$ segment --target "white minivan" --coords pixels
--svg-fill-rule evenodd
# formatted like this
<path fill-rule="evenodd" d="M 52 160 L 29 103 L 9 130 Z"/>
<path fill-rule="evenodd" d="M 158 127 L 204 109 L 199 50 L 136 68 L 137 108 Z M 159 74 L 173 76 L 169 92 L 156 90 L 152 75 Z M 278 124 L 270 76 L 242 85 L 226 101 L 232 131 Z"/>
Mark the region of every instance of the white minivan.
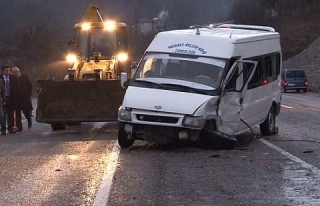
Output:
<path fill-rule="evenodd" d="M 281 90 L 281 75 L 282 62 L 281 57 L 280 34 L 270 27 L 262 26 L 227 24 L 208 27 L 194 27 L 189 29 L 159 32 L 147 49 L 140 62 L 133 78 L 129 80 L 126 73 L 121 73 L 121 84 L 127 88 L 122 105 L 119 109 L 118 116 L 119 125 L 118 130 L 118 142 L 121 147 L 126 148 L 132 146 L 135 140 L 143 140 L 162 143 L 175 139 L 196 141 L 208 136 L 234 139 L 236 135 L 242 133 L 255 126 L 260 126 L 261 135 L 271 135 L 276 133 L 277 129 L 275 124 L 276 116 L 280 113 Z"/>

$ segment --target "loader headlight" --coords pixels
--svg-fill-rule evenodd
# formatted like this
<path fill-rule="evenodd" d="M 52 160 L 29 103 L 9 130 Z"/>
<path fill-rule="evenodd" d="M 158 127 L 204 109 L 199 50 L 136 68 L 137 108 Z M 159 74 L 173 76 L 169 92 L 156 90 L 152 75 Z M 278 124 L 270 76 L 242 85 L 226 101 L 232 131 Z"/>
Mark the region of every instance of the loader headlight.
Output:
<path fill-rule="evenodd" d="M 122 106 L 119 108 L 118 115 L 118 120 L 127 121 L 131 121 L 131 111 L 129 110 L 124 109 Z"/>
<path fill-rule="evenodd" d="M 196 116 L 198 117 L 192 116 L 185 116 L 183 120 L 183 125 L 187 127 L 191 127 L 200 129 L 203 128 L 206 122 L 206 120 L 204 116 Z"/>
<path fill-rule="evenodd" d="M 107 31 L 114 31 L 116 28 L 116 23 L 113 21 L 106 21 L 104 24 L 104 29 Z"/>
<path fill-rule="evenodd" d="M 128 60 L 128 58 L 129 58 L 127 53 L 123 52 L 122 52 L 117 55 L 118 59 L 120 62 L 124 62 Z"/>
<path fill-rule="evenodd" d="M 75 54 L 68 54 L 66 57 L 66 61 L 69 63 L 74 63 L 75 62 L 77 58 Z"/>
<path fill-rule="evenodd" d="M 82 26 L 82 30 L 83 30 L 87 31 L 91 29 L 91 27 L 90 23 L 83 23 Z"/>

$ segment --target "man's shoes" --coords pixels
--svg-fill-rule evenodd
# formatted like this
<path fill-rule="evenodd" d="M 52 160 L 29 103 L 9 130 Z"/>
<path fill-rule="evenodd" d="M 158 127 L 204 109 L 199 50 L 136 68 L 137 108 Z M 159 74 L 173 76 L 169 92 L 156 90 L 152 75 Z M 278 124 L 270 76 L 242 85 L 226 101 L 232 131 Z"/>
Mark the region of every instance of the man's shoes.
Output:
<path fill-rule="evenodd" d="M 32 126 L 32 120 L 30 119 L 28 119 L 28 128 L 29 130 Z"/>
<path fill-rule="evenodd" d="M 1 135 L 6 135 L 6 132 L 1 132 Z"/>
<path fill-rule="evenodd" d="M 10 130 L 9 133 L 11 134 L 15 134 L 16 132 L 12 130 Z"/>

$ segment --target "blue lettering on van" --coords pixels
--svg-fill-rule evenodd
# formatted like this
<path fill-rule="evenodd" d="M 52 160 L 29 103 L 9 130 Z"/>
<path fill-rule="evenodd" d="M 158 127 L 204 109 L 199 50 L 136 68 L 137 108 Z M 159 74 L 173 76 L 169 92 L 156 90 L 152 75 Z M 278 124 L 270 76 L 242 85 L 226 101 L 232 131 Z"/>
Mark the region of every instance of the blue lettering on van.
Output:
<path fill-rule="evenodd" d="M 191 54 L 195 55 L 198 50 L 201 54 L 205 54 L 208 52 L 205 49 L 197 45 L 188 43 L 178 43 L 174 44 L 170 45 L 169 44 L 168 49 L 175 49 L 174 53 L 187 54 Z M 185 48 L 178 48 L 181 47 L 188 47 L 184 49 Z"/>
<path fill-rule="evenodd" d="M 175 53 L 184 54 L 195 55 L 196 53 L 196 51 L 194 50 L 178 49 L 177 50 L 176 48 Z"/>
<path fill-rule="evenodd" d="M 202 54 L 206 54 L 207 53 L 203 48 L 199 47 L 198 49 Z"/>
<path fill-rule="evenodd" d="M 184 43 L 178 43 L 168 46 L 168 49 L 170 49 L 178 47 L 183 47 L 184 45 Z"/>
<path fill-rule="evenodd" d="M 187 47 L 188 47 L 196 49 L 199 47 L 196 45 L 187 43 L 187 44 L 184 45 Z"/>

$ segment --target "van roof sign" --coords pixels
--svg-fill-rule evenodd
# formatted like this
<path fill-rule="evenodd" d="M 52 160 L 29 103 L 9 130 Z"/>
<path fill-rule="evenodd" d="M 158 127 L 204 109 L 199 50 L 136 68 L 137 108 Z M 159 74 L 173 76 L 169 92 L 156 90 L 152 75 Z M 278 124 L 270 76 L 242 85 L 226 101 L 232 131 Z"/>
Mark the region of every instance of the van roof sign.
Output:
<path fill-rule="evenodd" d="M 274 52 L 281 50 L 279 42 L 280 42 L 280 36 L 278 32 L 275 32 L 268 28 L 259 28 L 255 30 L 255 27 L 245 28 L 221 28 L 218 27 L 214 28 L 197 28 L 178 30 L 166 31 L 158 33 L 147 49 L 148 52 L 156 52 L 173 53 L 206 56 L 212 56 L 220 58 L 229 58 L 233 56 L 239 56 L 239 53 L 243 54 L 243 46 L 248 47 L 248 52 L 259 54 L 259 47 L 263 48 L 268 47 L 267 50 L 271 52 L 274 50 Z M 199 34 L 196 33 L 199 29 Z"/>
<path fill-rule="evenodd" d="M 190 43 L 176 43 L 168 46 L 168 49 L 173 51 L 171 52 L 174 53 L 185 54 L 194 55 L 196 54 L 201 55 L 199 54 L 205 55 L 207 53 L 206 49 L 198 45 Z"/>

